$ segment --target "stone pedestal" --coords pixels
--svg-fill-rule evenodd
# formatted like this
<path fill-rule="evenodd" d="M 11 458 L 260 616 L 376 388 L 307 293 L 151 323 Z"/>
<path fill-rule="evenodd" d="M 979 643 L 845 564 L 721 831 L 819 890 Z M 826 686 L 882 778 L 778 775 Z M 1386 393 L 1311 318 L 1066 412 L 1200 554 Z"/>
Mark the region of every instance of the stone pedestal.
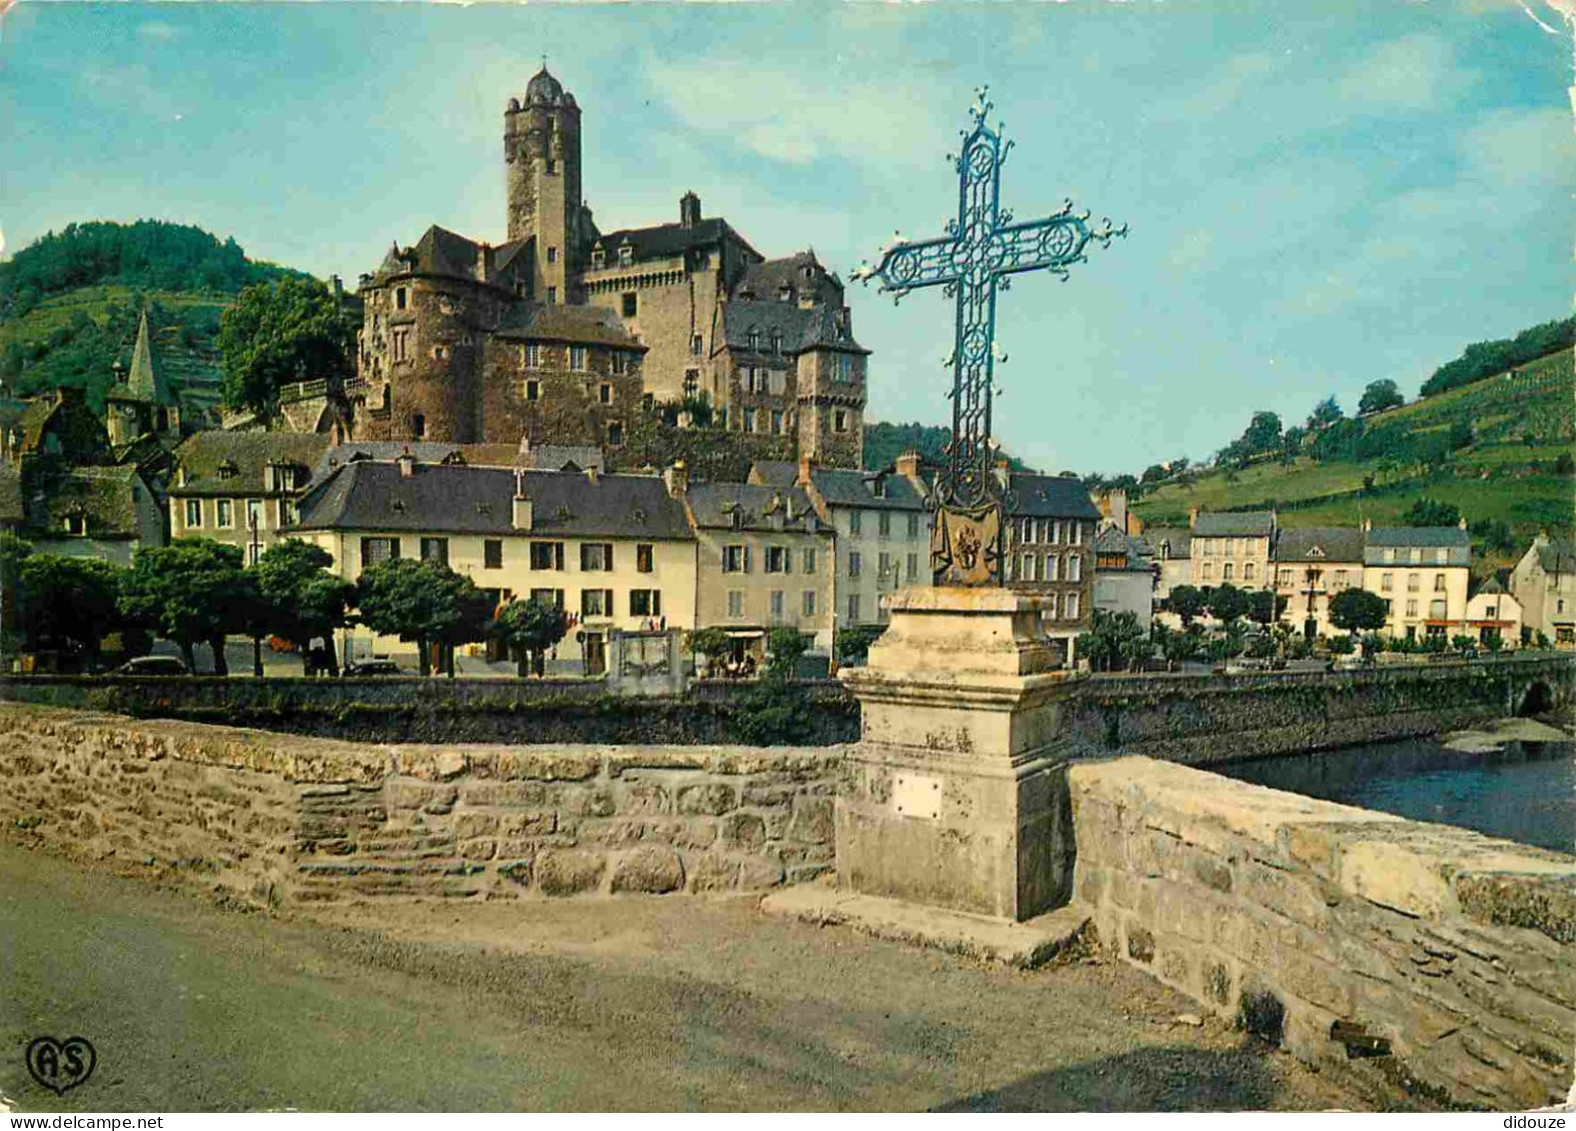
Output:
<path fill-rule="evenodd" d="M 1063 904 L 1070 897 L 1072 850 L 1071 819 L 1063 758 L 1058 757 L 1063 691 L 1070 674 L 1054 669 L 1057 657 L 1041 628 L 1042 598 L 999 589 L 925 588 L 900 591 L 889 598 L 891 625 L 870 651 L 868 665 L 839 673 L 862 707 L 862 738 L 854 754 L 850 784 L 838 799 L 836 828 L 838 884 L 855 892 L 1021 921 Z"/>

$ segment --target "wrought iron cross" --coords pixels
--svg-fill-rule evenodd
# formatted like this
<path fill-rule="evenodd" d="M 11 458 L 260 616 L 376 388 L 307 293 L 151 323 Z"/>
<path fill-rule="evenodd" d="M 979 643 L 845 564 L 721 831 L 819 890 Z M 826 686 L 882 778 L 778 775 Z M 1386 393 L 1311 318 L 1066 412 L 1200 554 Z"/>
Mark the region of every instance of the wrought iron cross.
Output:
<path fill-rule="evenodd" d="M 1127 226 L 1113 227 L 1109 218 L 1091 228 L 1088 213 L 1074 214 L 1071 200 L 1049 217 L 1016 223 L 999 201 L 1000 169 L 1013 142 L 1003 140 L 1000 122 L 993 131 L 985 121 L 993 106 L 982 87 L 971 110 L 973 129 L 961 131 L 963 147 L 952 160 L 959 175 L 959 210 L 941 238 L 896 242 L 885 248 L 875 266 L 863 265 L 852 273 L 860 281 L 878 280 L 881 291 L 900 299 L 914 289 L 939 285 L 956 300 L 955 339 L 949 363 L 953 368 L 953 421 L 946 468 L 941 471 L 932 500 L 938 512 L 931 550 L 935 584 L 994 585 L 1001 582 L 1006 486 L 996 473 L 991 436 L 994 362 L 1000 358 L 994 338 L 997 290 L 1007 290 L 1013 273 L 1049 269 L 1065 280 L 1070 266 L 1085 259 L 1084 251 L 1091 240 L 1107 245 L 1112 238 L 1127 235 Z"/>

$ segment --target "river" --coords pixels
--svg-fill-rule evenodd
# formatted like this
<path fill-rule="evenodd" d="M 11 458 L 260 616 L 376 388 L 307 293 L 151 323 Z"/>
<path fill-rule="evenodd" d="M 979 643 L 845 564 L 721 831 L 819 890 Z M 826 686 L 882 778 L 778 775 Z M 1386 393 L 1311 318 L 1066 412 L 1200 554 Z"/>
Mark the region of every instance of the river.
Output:
<path fill-rule="evenodd" d="M 1255 760 L 1222 767 L 1224 775 L 1270 787 L 1419 820 L 1457 825 L 1506 839 L 1568 853 L 1576 852 L 1576 746 L 1569 740 L 1507 739 L 1490 731 L 1432 739 L 1406 740 Z"/>

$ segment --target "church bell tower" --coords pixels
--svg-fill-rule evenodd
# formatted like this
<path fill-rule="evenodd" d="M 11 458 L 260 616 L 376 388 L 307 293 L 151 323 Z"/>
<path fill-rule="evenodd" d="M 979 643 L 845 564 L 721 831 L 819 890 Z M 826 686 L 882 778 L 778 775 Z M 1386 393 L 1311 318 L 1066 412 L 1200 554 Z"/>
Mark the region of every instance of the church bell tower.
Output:
<path fill-rule="evenodd" d="M 529 82 L 523 99 L 511 98 L 506 109 L 504 138 L 507 200 L 507 234 L 510 241 L 534 238 L 534 296 L 538 301 L 564 303 L 580 299 L 569 292 L 581 276 L 583 251 L 580 112 L 574 98 L 544 66 Z"/>

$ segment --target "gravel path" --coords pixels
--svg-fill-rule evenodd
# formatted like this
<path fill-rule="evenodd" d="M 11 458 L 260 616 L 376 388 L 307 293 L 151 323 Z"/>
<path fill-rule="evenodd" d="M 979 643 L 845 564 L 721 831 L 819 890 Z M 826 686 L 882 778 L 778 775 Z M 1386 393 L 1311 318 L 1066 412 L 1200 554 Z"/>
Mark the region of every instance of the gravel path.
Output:
<path fill-rule="evenodd" d="M 1363 1101 L 1283 1056 L 1246 1047 L 1239 1035 L 1211 1021 L 1196 1027 L 1174 1021 L 1197 1007 L 1127 966 L 1084 964 L 1034 972 L 1015 972 L 760 915 L 751 900 L 629 899 L 333 909 L 285 918 L 240 911 L 13 847 L 0 846 L 0 1093 L 18 1110 L 974 1109 L 1113 1110 L 1362 1107 Z M 21 1051 L 32 1036 L 86 1035 L 98 1049 L 99 1065 L 89 1082 L 59 1100 L 26 1077 Z"/>

